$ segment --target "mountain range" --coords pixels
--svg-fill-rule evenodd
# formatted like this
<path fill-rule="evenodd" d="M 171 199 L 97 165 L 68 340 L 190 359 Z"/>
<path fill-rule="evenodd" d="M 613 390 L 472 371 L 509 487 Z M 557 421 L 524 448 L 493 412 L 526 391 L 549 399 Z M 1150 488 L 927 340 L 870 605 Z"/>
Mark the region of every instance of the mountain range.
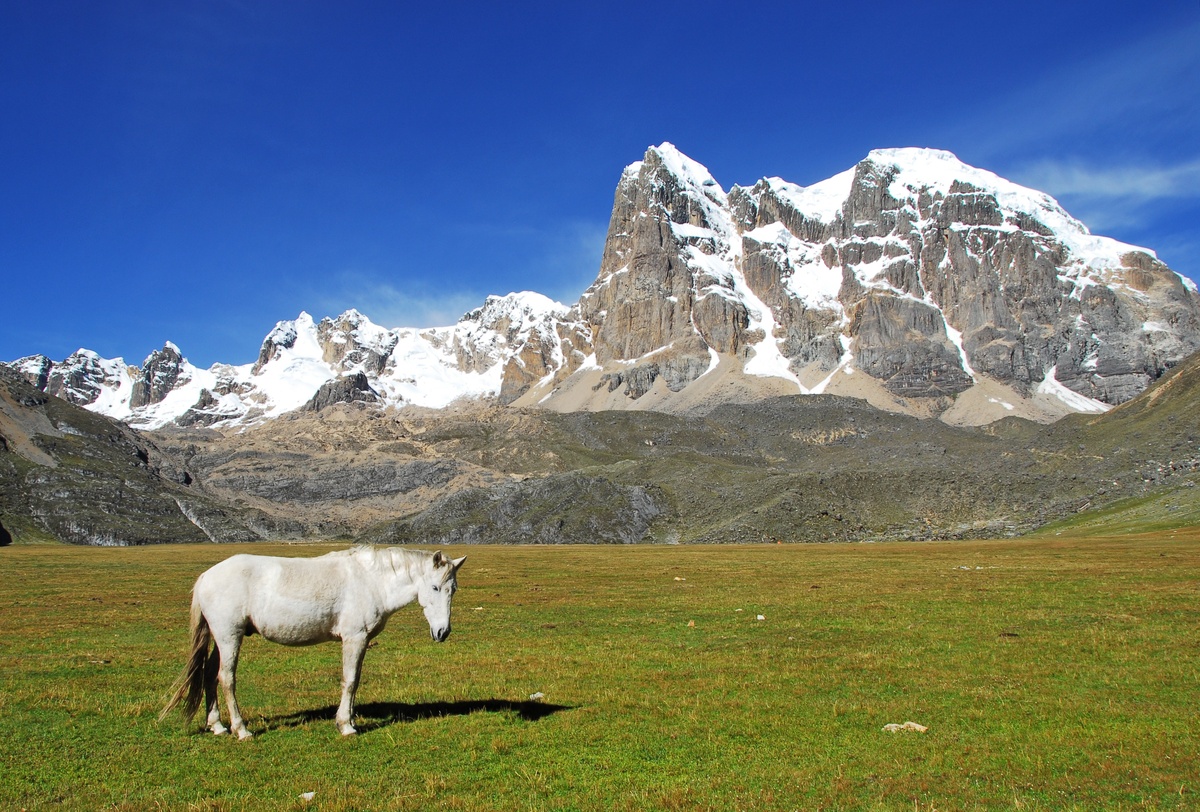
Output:
<path fill-rule="evenodd" d="M 597 279 L 569 307 L 532 292 L 492 296 L 450 328 L 384 329 L 356 310 L 318 321 L 307 314 L 276 324 L 251 364 L 196 368 L 170 341 L 136 366 L 82 349 L 58 362 L 37 354 L 8 363 L 36 388 L 137 428 L 242 427 L 341 402 L 442 408 L 469 400 L 563 412 L 633 410 L 698 415 L 716 407 L 796 394 L 852 396 L 888 411 L 974 426 L 1014 415 L 1045 423 L 1075 412 L 1098 413 L 1133 398 L 1200 346 L 1200 298 L 1195 285 L 1159 262 L 1152 251 L 1093 235 L 1050 197 L 961 162 L 948 152 L 925 149 L 876 150 L 846 172 L 804 188 L 775 177 L 725 191 L 704 167 L 664 142 L 621 173 Z"/>
<path fill-rule="evenodd" d="M 405 544 L 804 541 L 989 537 L 1085 526 L 1108 531 L 1200 524 L 1200 293 L 1147 250 L 1092 235 L 1053 200 L 934 150 L 880 150 L 834 178 L 803 188 L 774 177 L 726 191 L 697 163 L 664 143 L 623 171 L 597 278 L 570 307 L 529 292 L 490 297 L 450 328 L 385 329 L 355 310 L 317 321 L 307 314 L 276 324 L 252 363 L 198 369 L 170 342 L 137 366 L 82 350 L 57 363 L 37 354 L 0 366 L 0 543 L 48 540 L 104 545 L 322 538 Z"/>

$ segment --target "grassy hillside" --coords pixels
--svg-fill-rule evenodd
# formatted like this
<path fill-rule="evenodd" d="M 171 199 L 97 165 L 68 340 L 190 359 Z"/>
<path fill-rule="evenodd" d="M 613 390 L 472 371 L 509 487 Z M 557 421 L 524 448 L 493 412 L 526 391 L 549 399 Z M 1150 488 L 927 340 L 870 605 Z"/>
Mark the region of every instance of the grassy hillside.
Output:
<path fill-rule="evenodd" d="M 1044 532 L 1132 532 L 1186 528 L 1200 524 L 1200 413 L 1200 359 L 1193 357 L 1160 379 L 1141 396 L 1099 417 L 1074 416 L 1042 429 L 1042 443 L 1062 460 L 1061 466 L 1076 466 L 1079 472 L 1101 484 L 1077 513 L 1046 527 Z"/>

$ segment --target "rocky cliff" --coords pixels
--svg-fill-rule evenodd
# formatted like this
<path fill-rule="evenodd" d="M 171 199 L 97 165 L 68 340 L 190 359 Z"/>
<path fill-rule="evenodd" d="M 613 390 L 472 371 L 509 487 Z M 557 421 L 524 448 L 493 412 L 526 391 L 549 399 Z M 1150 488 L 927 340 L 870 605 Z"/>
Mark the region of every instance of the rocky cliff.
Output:
<path fill-rule="evenodd" d="M 593 336 L 594 362 L 589 376 L 560 374 L 534 394 L 549 408 L 621 407 L 651 395 L 652 409 L 687 406 L 687 392 L 712 373 L 723 380 L 703 386 L 707 399 L 738 399 L 737 391 L 768 378 L 791 392 L 857 394 L 885 408 L 943 415 L 954 422 L 984 422 L 1014 413 L 1045 420 L 1073 411 L 1098 411 L 1130 399 L 1200 345 L 1200 301 L 1195 286 L 1158 261 L 1150 251 L 1092 235 L 1049 197 L 964 164 L 945 151 L 916 149 L 878 150 L 848 171 L 806 189 L 774 177 L 725 192 L 704 167 L 665 143 L 625 170 L 618 185 L 599 275 L 576 307 Z M 580 398 L 579 384 L 599 394 Z"/>

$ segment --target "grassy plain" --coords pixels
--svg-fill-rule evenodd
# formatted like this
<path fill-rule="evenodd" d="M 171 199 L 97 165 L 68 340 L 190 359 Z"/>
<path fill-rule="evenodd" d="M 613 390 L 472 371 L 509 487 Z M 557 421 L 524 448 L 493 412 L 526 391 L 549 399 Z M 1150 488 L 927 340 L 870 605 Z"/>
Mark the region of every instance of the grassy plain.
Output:
<path fill-rule="evenodd" d="M 461 575 L 451 639 L 434 645 L 415 606 L 401 611 L 368 654 L 359 701 L 360 736 L 343 740 L 333 726 L 339 662 L 336 645 L 290 650 L 251 637 L 243 653 L 238 692 L 255 739 L 244 744 L 155 719 L 183 663 L 190 586 L 200 570 L 244 547 L 184 546 L 109 549 L 17 544 L 0 550 L 0 809 L 636 810 L 649 809 L 1182 809 L 1200 806 L 1200 530 L 1159 534 L 976 542 L 674 547 L 472 547 Z M 314 556 L 335 546 L 263 545 L 252 551 Z M 929 732 L 884 733 L 883 725 L 912 720 Z"/>

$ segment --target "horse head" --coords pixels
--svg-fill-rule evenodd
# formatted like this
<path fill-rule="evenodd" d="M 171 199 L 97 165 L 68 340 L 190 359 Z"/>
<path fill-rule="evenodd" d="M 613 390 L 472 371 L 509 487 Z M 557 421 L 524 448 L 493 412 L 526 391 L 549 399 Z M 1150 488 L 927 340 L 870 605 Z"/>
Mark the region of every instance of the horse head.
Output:
<path fill-rule="evenodd" d="M 449 636 L 451 629 L 450 619 L 452 598 L 457 588 L 456 579 L 457 572 L 465 560 L 466 556 L 453 560 L 447 558 L 441 551 L 437 551 L 430 559 L 423 578 L 418 586 L 417 599 L 429 624 L 432 638 L 438 642 L 442 642 Z"/>

